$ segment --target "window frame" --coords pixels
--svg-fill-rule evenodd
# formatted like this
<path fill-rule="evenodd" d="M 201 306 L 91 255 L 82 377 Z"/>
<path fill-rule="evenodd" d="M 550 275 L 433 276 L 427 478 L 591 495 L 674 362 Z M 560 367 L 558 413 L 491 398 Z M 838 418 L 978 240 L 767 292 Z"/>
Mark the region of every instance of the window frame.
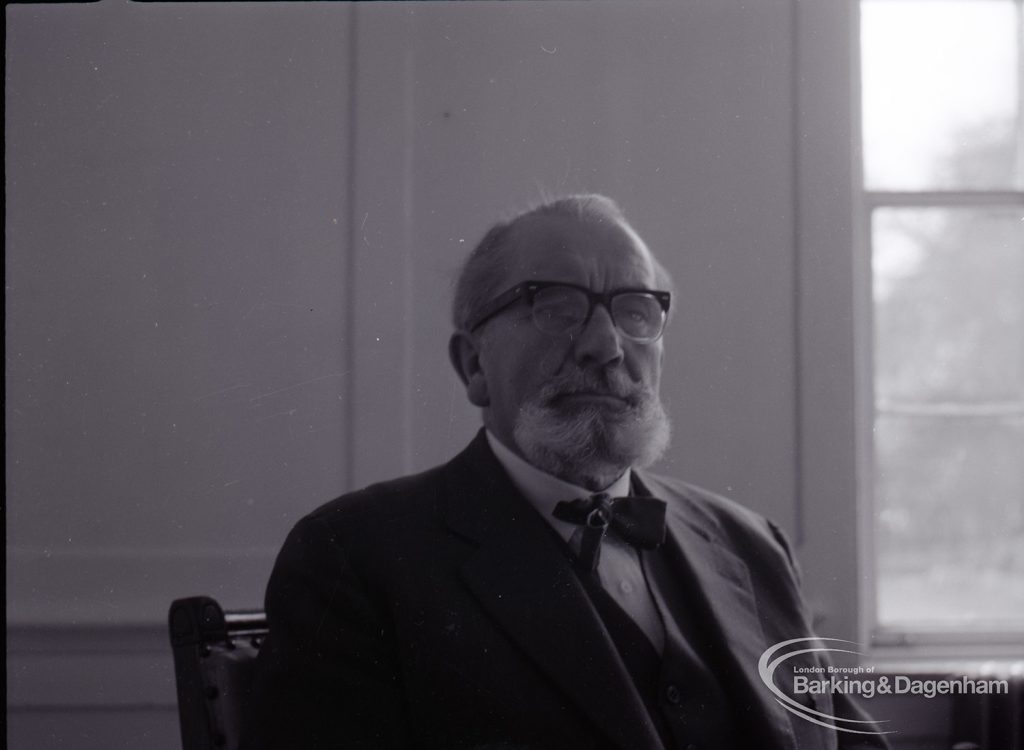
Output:
<path fill-rule="evenodd" d="M 877 512 L 874 429 L 877 412 L 874 365 L 875 351 L 872 257 L 872 223 L 875 210 L 891 208 L 1004 208 L 1024 211 L 1024 190 L 872 190 L 864 184 L 864 162 L 861 39 L 861 7 L 864 2 L 881 2 L 885 0 L 853 0 L 852 27 L 852 72 L 854 156 L 852 168 L 854 205 L 854 321 L 856 428 L 858 491 L 858 556 L 860 563 L 858 606 L 860 639 L 874 660 L 890 663 L 902 660 L 926 660 L 930 662 L 977 663 L 1024 658 L 1024 633 L 1005 631 L 911 630 L 882 626 L 878 619 L 879 570 L 875 540 Z M 1024 27 L 1023 23 L 1018 42 L 1018 84 L 1022 91 L 1019 101 L 1018 119 L 1024 118 L 1019 108 L 1024 108 Z M 1011 0 L 1017 7 L 1018 19 L 1024 14 L 1024 0 Z"/>

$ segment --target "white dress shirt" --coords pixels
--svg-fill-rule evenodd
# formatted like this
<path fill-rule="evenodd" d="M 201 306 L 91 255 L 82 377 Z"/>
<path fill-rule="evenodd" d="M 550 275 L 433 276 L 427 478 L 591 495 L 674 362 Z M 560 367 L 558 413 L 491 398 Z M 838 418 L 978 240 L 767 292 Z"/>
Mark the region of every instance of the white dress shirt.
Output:
<path fill-rule="evenodd" d="M 607 534 L 602 542 L 597 572 L 603 587 L 643 631 L 659 653 L 663 653 L 665 633 L 663 624 L 642 569 L 638 551 L 612 534 Z M 573 535 L 581 530 L 578 525 L 563 521 L 554 517 L 553 513 L 556 503 L 590 496 L 595 492 L 562 480 L 538 469 L 520 457 L 489 432 L 484 431 L 493 453 L 511 478 L 514 485 L 561 537 L 572 546 Z M 628 496 L 630 489 L 631 471 L 627 470 L 603 491 L 614 497 Z"/>

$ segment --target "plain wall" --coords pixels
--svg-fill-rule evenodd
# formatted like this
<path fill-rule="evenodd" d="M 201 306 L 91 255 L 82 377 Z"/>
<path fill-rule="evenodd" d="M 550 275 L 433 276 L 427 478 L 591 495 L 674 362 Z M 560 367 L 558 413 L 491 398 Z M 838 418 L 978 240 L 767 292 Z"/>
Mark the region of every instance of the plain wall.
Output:
<path fill-rule="evenodd" d="M 550 193 L 585 190 L 612 195 L 678 282 L 662 386 L 676 434 L 660 470 L 724 493 L 781 522 L 804 551 L 810 597 L 833 637 L 855 636 L 856 593 L 851 204 L 849 10 L 791 0 L 702 0 L 688 3 L 132 4 L 108 0 L 95 4 L 7 7 L 7 536 L 9 737 L 12 747 L 175 747 L 172 664 L 162 624 L 171 598 L 205 592 L 231 608 L 258 605 L 277 548 L 297 518 L 345 490 L 442 462 L 465 444 L 480 424 L 447 362 L 449 287 L 458 262 L 493 221 Z"/>

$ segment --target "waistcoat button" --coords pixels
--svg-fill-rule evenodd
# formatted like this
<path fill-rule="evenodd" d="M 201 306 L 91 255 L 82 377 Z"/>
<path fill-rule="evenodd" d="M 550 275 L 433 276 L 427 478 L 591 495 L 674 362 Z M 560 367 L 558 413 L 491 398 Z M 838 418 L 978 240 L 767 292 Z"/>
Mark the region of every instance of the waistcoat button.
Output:
<path fill-rule="evenodd" d="M 681 694 L 679 689 L 674 683 L 668 683 L 664 689 L 664 696 L 666 700 L 670 705 L 677 706 L 682 702 Z"/>

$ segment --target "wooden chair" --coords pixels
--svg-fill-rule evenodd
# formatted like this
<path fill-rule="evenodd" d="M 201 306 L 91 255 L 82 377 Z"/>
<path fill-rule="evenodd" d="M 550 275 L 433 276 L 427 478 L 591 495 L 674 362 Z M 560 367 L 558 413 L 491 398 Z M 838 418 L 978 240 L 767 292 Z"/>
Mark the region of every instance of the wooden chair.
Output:
<path fill-rule="evenodd" d="M 209 597 L 199 596 L 173 601 L 169 613 L 169 628 L 175 668 L 179 714 L 183 750 L 236 750 L 239 744 L 243 717 L 243 706 L 252 683 L 256 656 L 267 631 L 266 615 L 260 611 L 224 612 L 217 601 Z"/>

